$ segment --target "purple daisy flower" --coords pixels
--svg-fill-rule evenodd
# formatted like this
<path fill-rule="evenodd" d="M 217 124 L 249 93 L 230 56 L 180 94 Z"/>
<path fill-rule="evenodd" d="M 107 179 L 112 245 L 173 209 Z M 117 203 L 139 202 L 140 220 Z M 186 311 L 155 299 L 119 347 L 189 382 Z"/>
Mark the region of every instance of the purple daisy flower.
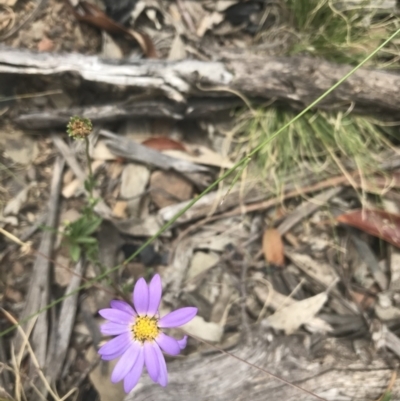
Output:
<path fill-rule="evenodd" d="M 106 335 L 117 335 L 100 348 L 98 352 L 103 360 L 111 360 L 121 356 L 111 375 L 111 380 L 114 384 L 124 379 L 124 389 L 127 394 L 137 385 L 145 365 L 152 380 L 162 386 L 166 386 L 168 381 L 166 363 L 162 351 L 170 355 L 177 355 L 186 347 L 187 335 L 179 341 L 163 333 L 161 329 L 181 326 L 193 319 L 197 312 L 197 307 L 185 307 L 172 312 L 160 319 L 158 309 L 161 301 L 162 289 L 160 276 L 156 274 L 148 285 L 142 277 L 137 281 L 132 296 L 134 308 L 124 301 L 115 300 L 111 302 L 111 308 L 99 310 L 99 314 L 109 321 L 101 326 L 101 332 Z"/>

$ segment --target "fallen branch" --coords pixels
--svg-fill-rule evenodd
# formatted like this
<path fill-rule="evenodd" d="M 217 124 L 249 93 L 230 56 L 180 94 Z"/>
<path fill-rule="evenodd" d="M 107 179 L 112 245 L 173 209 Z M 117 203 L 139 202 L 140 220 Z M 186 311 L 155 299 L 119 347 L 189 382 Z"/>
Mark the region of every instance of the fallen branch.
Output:
<path fill-rule="evenodd" d="M 208 216 L 209 221 L 220 218 L 225 218 L 267 209 L 287 199 L 311 193 L 338 186 L 350 186 L 348 178 L 342 175 L 333 177 L 327 177 L 322 181 L 320 176 L 305 176 L 300 173 L 287 178 L 282 190 L 282 195 L 275 197 L 263 188 L 256 188 L 252 182 L 247 181 L 243 189 L 238 185 L 234 186 L 228 194 L 228 188 L 218 191 L 212 191 L 205 195 L 176 221 L 176 225 L 190 222 Z M 359 171 L 351 171 L 350 175 L 354 178 L 354 183 L 359 187 L 363 187 L 365 191 L 376 193 L 388 187 L 400 187 L 400 181 L 394 173 L 388 180 L 382 176 L 372 174 L 368 176 L 369 181 L 366 183 L 362 181 L 359 175 Z M 164 207 L 158 211 L 158 217 L 163 224 L 170 219 L 191 201 L 180 202 L 180 203 Z M 377 170 L 391 171 L 397 169 L 400 165 L 400 159 L 396 151 L 385 153 L 386 160 L 377 166 Z M 274 183 L 266 183 L 272 185 Z"/>
<path fill-rule="evenodd" d="M 392 368 L 376 356 L 373 362 L 363 361 L 354 353 L 351 341 L 328 339 L 318 342 L 316 347 L 306 348 L 307 341 L 301 336 L 277 337 L 269 344 L 263 337 L 264 328 L 258 332 L 257 342 L 253 345 L 241 345 L 229 352 L 250 363 L 267 370 L 329 401 L 346 400 L 376 400 L 384 394 L 392 376 Z M 142 401 L 146 400 L 169 401 L 178 399 L 185 400 L 193 399 L 194 393 L 196 401 L 212 400 L 217 401 L 233 400 L 238 401 L 263 401 L 267 399 L 291 401 L 311 401 L 317 398 L 276 381 L 265 373 L 227 354 L 211 356 L 195 356 L 169 364 L 169 385 L 165 388 L 154 386 L 147 377 L 131 394 L 126 397 L 125 401 Z M 400 390 L 400 379 L 396 379 L 391 394 L 398 394 Z"/>
<path fill-rule="evenodd" d="M 70 342 L 71 333 L 75 322 L 79 292 L 77 292 L 64 300 L 62 304 L 59 318 L 57 323 L 53 322 L 54 324 L 58 324 L 56 329 L 54 338 L 51 338 L 49 343 L 53 345 L 53 347 L 49 347 L 51 351 L 47 354 L 46 373 L 46 379 L 52 384 L 58 379 L 65 360 Z M 82 275 L 84 271 L 84 262 L 81 258 L 75 266 L 75 274 L 71 279 L 71 281 L 66 290 L 66 294 L 69 294 L 77 290 L 81 283 Z"/>
<path fill-rule="evenodd" d="M 175 158 L 140 144 L 128 138 L 117 135 L 105 130 L 101 130 L 99 133 L 107 138 L 106 144 L 113 154 L 130 160 L 159 168 L 165 170 L 169 170 L 171 169 L 181 173 L 206 173 L 210 171 L 209 168 L 186 161 Z"/>
<path fill-rule="evenodd" d="M 194 99 L 222 97 L 229 99 L 237 99 L 243 96 L 263 102 L 271 99 L 301 108 L 309 104 L 351 70 L 350 66 L 336 64 L 308 57 L 269 57 L 224 53 L 220 55 L 221 61 L 201 61 L 195 60 L 171 61 L 145 60 L 126 60 L 117 63 L 100 59 L 96 56 L 88 56 L 77 54 L 39 53 L 0 46 L 0 73 L 16 74 L 52 77 L 49 81 L 53 83 L 69 73 L 80 76 L 82 80 L 124 87 L 132 94 L 132 89 L 138 89 L 152 95 L 152 99 L 145 105 L 147 116 L 169 115 L 173 118 L 182 118 L 192 113 L 191 103 Z M 363 68 L 357 71 L 344 83 L 318 105 L 319 108 L 333 110 L 353 108 L 358 112 L 391 115 L 392 119 L 399 116 L 400 102 L 398 95 L 400 88 L 400 75 L 384 71 Z M 72 111 L 62 110 L 51 115 L 47 112 L 21 116 L 17 121 L 26 126 L 43 127 L 65 124 Z M 121 114 L 116 106 L 109 106 L 109 112 L 107 116 L 96 115 L 103 121 L 129 117 L 129 106 Z M 93 107 L 80 109 L 84 115 L 93 113 Z M 200 113 L 201 106 L 207 109 L 206 102 L 201 102 L 195 112 Z M 166 111 L 160 111 L 160 106 L 168 105 Z M 160 93 L 170 100 L 164 100 Z"/>
<path fill-rule="evenodd" d="M 188 99 L 186 103 L 178 103 L 171 100 L 157 97 L 156 99 L 144 100 L 134 100 L 106 105 L 87 106 L 26 113 L 17 117 L 16 122 L 22 126 L 31 129 L 40 129 L 58 127 L 64 127 L 71 117 L 75 115 L 82 116 L 99 125 L 104 123 L 139 117 L 169 118 L 174 120 L 206 118 L 215 113 L 243 105 L 242 99 L 236 98 L 226 98 L 214 99 L 206 98 Z"/>

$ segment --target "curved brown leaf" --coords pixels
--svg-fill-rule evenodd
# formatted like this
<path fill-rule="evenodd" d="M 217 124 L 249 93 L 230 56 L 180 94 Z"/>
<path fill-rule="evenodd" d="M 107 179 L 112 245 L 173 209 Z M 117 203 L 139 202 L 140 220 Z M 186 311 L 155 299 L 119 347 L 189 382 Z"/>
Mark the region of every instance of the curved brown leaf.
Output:
<path fill-rule="evenodd" d="M 66 0 L 66 1 L 75 17 L 80 21 L 91 25 L 112 34 L 122 35 L 123 36 L 130 40 L 134 40 L 141 48 L 144 54 L 149 58 L 158 58 L 156 50 L 152 41 L 149 36 L 141 32 L 126 28 L 110 18 L 100 9 L 94 4 L 84 1 L 80 1 L 76 7 L 74 7 Z"/>
<path fill-rule="evenodd" d="M 142 144 L 148 147 L 159 151 L 170 150 L 180 150 L 186 152 L 187 150 L 183 144 L 177 141 L 167 137 L 163 137 L 162 136 L 158 137 L 154 137 L 147 139 L 146 140 L 142 142 Z"/>
<path fill-rule="evenodd" d="M 337 221 L 357 228 L 369 234 L 385 240 L 395 246 L 400 248 L 400 215 L 394 214 L 382 210 L 358 209 L 341 215 L 336 218 Z"/>

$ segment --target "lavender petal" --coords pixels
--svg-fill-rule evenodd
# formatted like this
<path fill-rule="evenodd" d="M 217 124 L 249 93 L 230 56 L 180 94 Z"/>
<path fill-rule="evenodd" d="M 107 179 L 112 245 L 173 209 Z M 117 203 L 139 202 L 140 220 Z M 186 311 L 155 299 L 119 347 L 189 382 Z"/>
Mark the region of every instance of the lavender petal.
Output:
<path fill-rule="evenodd" d="M 133 301 L 136 312 L 140 315 L 146 315 L 147 313 L 149 302 L 149 292 L 148 287 L 146 281 L 142 278 L 140 278 L 137 282 L 134 289 L 133 296 Z"/>
<path fill-rule="evenodd" d="M 124 381 L 124 389 L 126 393 L 127 393 L 131 392 L 138 382 L 141 376 L 143 370 L 144 364 L 144 354 L 142 346 L 139 351 L 139 354 L 135 363 L 127 375 L 125 376 Z"/>
<path fill-rule="evenodd" d="M 123 325 L 111 322 L 107 322 L 107 323 L 101 325 L 100 328 L 101 333 L 105 335 L 119 335 L 129 331 L 129 326 L 127 325 Z"/>
<path fill-rule="evenodd" d="M 116 352 L 113 354 L 105 355 L 101 355 L 100 359 L 101 358 L 104 361 L 111 361 L 120 357 L 128 348 L 128 347 L 121 352 Z"/>
<path fill-rule="evenodd" d="M 149 284 L 149 304 L 147 314 L 148 316 L 153 317 L 158 311 L 158 310 L 160 303 L 162 294 L 162 290 L 161 279 L 159 274 L 156 274 L 152 279 L 150 283 Z"/>
<path fill-rule="evenodd" d="M 157 381 L 161 386 L 165 387 L 168 383 L 168 379 L 167 368 L 164 356 L 163 356 L 159 347 L 154 347 L 155 350 L 157 354 L 159 362 L 159 376 Z"/>
<path fill-rule="evenodd" d="M 105 309 L 99 310 L 99 314 L 104 318 L 112 322 L 120 324 L 125 324 L 127 325 L 133 322 L 133 315 L 131 315 L 127 313 L 117 309 L 106 308 L 108 309 Z"/>
<path fill-rule="evenodd" d="M 112 300 L 110 303 L 111 308 L 120 310 L 125 312 L 134 316 L 136 316 L 136 314 L 133 308 L 126 302 L 118 300 Z"/>
<path fill-rule="evenodd" d="M 155 351 L 155 347 L 159 347 L 156 343 L 152 342 L 145 342 L 144 345 L 144 359 L 147 370 L 150 377 L 154 382 L 158 382 L 159 368 L 159 360 L 157 352 Z"/>
<path fill-rule="evenodd" d="M 141 346 L 138 342 L 133 341 L 129 347 L 119 360 L 115 366 L 111 376 L 111 381 L 114 383 L 121 381 L 128 373 L 134 365 L 139 355 Z"/>
<path fill-rule="evenodd" d="M 102 355 L 101 358 L 102 360 L 107 361 L 111 361 L 121 356 L 129 347 L 128 345 L 122 352 L 120 352 L 112 354 Z"/>
<path fill-rule="evenodd" d="M 157 343 L 164 352 L 170 355 L 174 356 L 179 354 L 181 350 L 180 346 L 177 340 L 161 332 L 157 337 L 156 340 Z"/>
<path fill-rule="evenodd" d="M 114 338 L 102 346 L 98 351 L 99 354 L 103 356 L 112 355 L 120 356 L 129 346 L 132 341 L 132 339 L 130 333 L 124 333 Z"/>
<path fill-rule="evenodd" d="M 182 326 L 194 318 L 197 313 L 198 309 L 194 307 L 185 307 L 172 312 L 163 317 L 159 321 L 159 328 L 170 328 Z"/>
<path fill-rule="evenodd" d="M 179 345 L 181 350 L 182 350 L 186 347 L 187 343 L 187 338 L 189 337 L 185 335 L 181 340 L 177 340 L 177 341 Z"/>

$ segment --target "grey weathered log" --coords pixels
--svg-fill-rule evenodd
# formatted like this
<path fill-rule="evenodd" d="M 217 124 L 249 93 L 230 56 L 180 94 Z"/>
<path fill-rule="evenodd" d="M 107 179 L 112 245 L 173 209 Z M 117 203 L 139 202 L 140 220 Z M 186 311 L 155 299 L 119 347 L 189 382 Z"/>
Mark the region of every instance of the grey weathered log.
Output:
<path fill-rule="evenodd" d="M 105 123 L 138 117 L 170 118 L 174 120 L 206 118 L 219 112 L 241 106 L 245 103 L 239 98 L 234 98 L 212 99 L 208 98 L 188 99 L 186 103 L 181 102 L 179 103 L 168 99 L 156 98 L 152 100 L 123 102 L 105 105 L 87 106 L 67 108 L 35 112 L 28 112 L 17 117 L 15 121 L 23 127 L 30 129 L 44 129 L 60 127 L 65 127 L 71 116 L 78 115 L 89 119 L 97 125 Z"/>
<path fill-rule="evenodd" d="M 328 339 L 316 342 L 313 347 L 306 336 L 277 337 L 269 344 L 261 330 L 258 334 L 257 341 L 253 346 L 241 345 L 229 352 L 249 362 L 267 370 L 329 401 L 376 400 L 384 394 L 392 377 L 393 368 L 377 355 L 368 343 L 364 344 L 370 354 L 367 360 L 355 354 L 351 342 L 337 339 Z M 188 400 L 205 401 L 224 401 L 228 400 L 247 401 L 281 400 L 290 401 L 314 401 L 318 399 L 311 395 L 284 384 L 270 377 L 265 373 L 228 355 L 216 353 L 215 355 L 201 355 L 173 361 L 168 365 L 169 383 L 165 389 L 145 378 L 124 401 L 141 401 L 150 400 L 165 401 Z M 392 395 L 398 395 L 400 391 L 400 379 L 397 378 L 392 389 Z"/>
<path fill-rule="evenodd" d="M 38 53 L 27 50 L 21 50 L 0 46 L 0 73 L 46 76 L 53 84 L 67 74 L 79 75 L 83 80 L 128 88 L 128 93 L 139 90 L 145 91 L 156 99 L 163 95 L 175 102 L 182 104 L 193 98 L 235 97 L 233 93 L 240 93 L 248 97 L 263 100 L 273 99 L 297 107 L 308 105 L 350 71 L 352 67 L 345 65 L 339 65 L 310 57 L 269 57 L 221 52 L 219 61 L 208 61 L 189 60 L 175 61 L 153 60 L 127 60 L 116 62 L 103 60 L 96 56 L 88 56 L 77 54 Z M 364 68 L 357 71 L 317 106 L 324 109 L 348 109 L 351 105 L 356 111 L 379 114 L 390 114 L 395 118 L 400 115 L 400 99 L 398 95 L 400 87 L 400 74 Z M 153 108 L 155 115 L 159 115 L 161 110 Z M 184 114 L 189 114 L 192 110 L 186 109 Z"/>

